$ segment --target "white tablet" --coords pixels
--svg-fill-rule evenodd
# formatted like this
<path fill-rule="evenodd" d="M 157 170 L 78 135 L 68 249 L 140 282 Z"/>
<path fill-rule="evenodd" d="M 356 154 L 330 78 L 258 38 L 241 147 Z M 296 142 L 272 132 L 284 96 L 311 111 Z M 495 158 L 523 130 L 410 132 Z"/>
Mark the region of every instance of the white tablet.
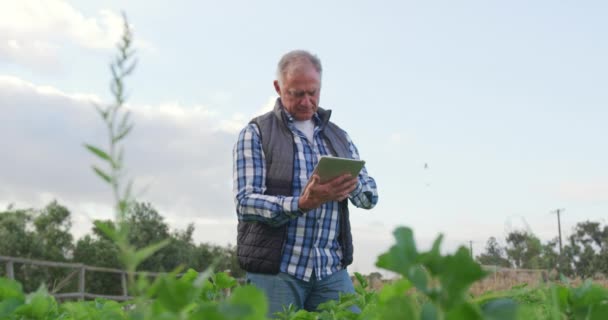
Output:
<path fill-rule="evenodd" d="M 323 183 L 334 178 L 344 174 L 349 173 L 354 177 L 358 176 L 359 173 L 365 164 L 365 160 L 359 160 L 344 158 L 328 156 L 322 156 L 314 169 L 314 173 L 318 174 L 320 178 L 320 182 Z"/>

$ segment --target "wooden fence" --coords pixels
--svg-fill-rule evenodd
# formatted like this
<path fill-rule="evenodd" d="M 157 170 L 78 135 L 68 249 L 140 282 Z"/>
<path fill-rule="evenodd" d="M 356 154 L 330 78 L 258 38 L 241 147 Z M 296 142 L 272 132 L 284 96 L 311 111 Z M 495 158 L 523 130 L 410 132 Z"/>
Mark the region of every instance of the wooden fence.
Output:
<path fill-rule="evenodd" d="M 75 269 L 59 283 L 65 284 L 78 274 L 78 292 L 62 293 L 51 293 L 55 298 L 62 299 L 89 299 L 102 298 L 111 300 L 122 301 L 130 300 L 132 297 L 128 295 L 127 284 L 127 272 L 124 270 L 92 266 L 78 263 L 70 263 L 47 261 L 21 258 L 4 256 L 0 256 L 0 262 L 5 264 L 6 277 L 10 279 L 15 279 L 15 271 L 14 267 L 15 263 L 22 264 L 42 266 L 57 268 L 62 268 Z M 121 278 L 122 295 L 107 295 L 87 293 L 86 291 L 85 276 L 87 271 L 111 273 L 120 274 Z M 135 272 L 136 275 L 145 275 L 155 277 L 164 273 L 153 272 Z"/>

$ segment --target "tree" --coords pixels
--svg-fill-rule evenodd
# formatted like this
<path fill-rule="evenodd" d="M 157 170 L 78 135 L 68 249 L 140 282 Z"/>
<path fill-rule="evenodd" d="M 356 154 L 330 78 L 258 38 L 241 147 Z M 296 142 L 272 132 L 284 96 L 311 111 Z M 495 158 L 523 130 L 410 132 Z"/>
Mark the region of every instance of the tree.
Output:
<path fill-rule="evenodd" d="M 476 258 L 479 263 L 485 265 L 493 265 L 503 267 L 511 267 L 509 260 L 504 257 L 504 249 L 500 247 L 495 237 L 490 237 L 487 242 L 485 252 L 478 256 Z"/>
<path fill-rule="evenodd" d="M 56 261 L 67 261 L 73 250 L 73 238 L 71 234 L 71 214 L 69 210 L 54 200 L 37 214 L 33 221 L 36 233 L 36 238 L 42 251 L 38 257 L 42 259 Z"/>
<path fill-rule="evenodd" d="M 73 248 L 73 239 L 70 232 L 71 224 L 71 215 L 68 209 L 54 200 L 41 210 L 27 209 L 16 210 L 11 207 L 8 211 L 0 213 L 0 254 L 10 256 L 35 259 L 58 261 L 68 261 Z M 26 264 L 16 264 L 15 275 L 22 283 L 26 291 L 35 291 L 42 283 L 52 291 L 57 290 L 56 285 L 68 274 L 69 270 L 62 268 L 56 268 L 37 266 Z"/>
<path fill-rule="evenodd" d="M 558 241 L 560 241 L 556 238 L 550 241 L 549 241 L 541 247 L 541 263 L 540 267 L 546 269 L 553 269 L 559 267 L 560 271 L 564 268 L 559 265 L 564 263 L 560 259 L 559 254 L 557 251 Z"/>
<path fill-rule="evenodd" d="M 535 269 L 540 268 L 542 263 L 541 258 L 541 243 L 539 239 L 532 234 L 525 231 L 514 231 L 509 233 L 506 240 L 507 244 L 506 252 L 509 260 L 516 268 L 524 268 Z"/>
<path fill-rule="evenodd" d="M 603 227 L 597 222 L 586 221 L 577 224 L 574 229 L 572 234 L 568 238 L 568 243 L 564 250 L 565 255 L 572 269 L 572 272 L 582 277 L 591 277 L 597 273 L 608 274 L 608 226 Z"/>
<path fill-rule="evenodd" d="M 93 266 L 121 269 L 123 268 L 118 258 L 118 248 L 113 242 L 105 237 L 97 235 L 86 235 L 77 241 L 74 251 L 73 261 Z M 120 274 L 101 272 L 93 272 L 89 271 L 85 274 L 86 292 L 114 295 L 121 295 L 122 291 Z"/>
<path fill-rule="evenodd" d="M 11 208 L 8 210 L 0 213 L 0 240 L 0 255 L 29 258 L 34 258 L 38 256 L 40 250 L 32 248 L 35 243 L 33 231 L 28 230 L 28 226 L 31 222 L 33 214 L 32 209 L 18 210 Z"/>

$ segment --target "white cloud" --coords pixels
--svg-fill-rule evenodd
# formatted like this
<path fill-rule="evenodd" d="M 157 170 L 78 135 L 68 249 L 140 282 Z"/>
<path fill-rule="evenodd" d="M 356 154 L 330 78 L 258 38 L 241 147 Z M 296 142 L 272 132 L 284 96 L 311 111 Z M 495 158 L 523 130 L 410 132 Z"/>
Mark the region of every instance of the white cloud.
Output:
<path fill-rule="evenodd" d="M 60 63 L 59 54 L 59 49 L 67 44 L 71 44 L 88 49 L 111 49 L 118 41 L 122 33 L 123 23 L 121 15 L 109 10 L 100 10 L 96 16 L 86 16 L 63 0 L 22 0 L 18 1 L 6 0 L 0 0 L 0 58 L 22 65 L 45 69 L 57 69 Z M 138 41 L 136 46 L 147 48 L 152 47 L 144 41 Z"/>
<path fill-rule="evenodd" d="M 241 113 L 237 113 L 233 115 L 231 119 L 225 120 L 220 121 L 220 128 L 228 132 L 238 133 L 243 127 L 247 122 L 250 117 L 254 117 L 265 113 L 272 110 L 275 104 L 277 97 L 269 97 L 268 101 L 259 109 L 251 116 L 247 116 Z"/>
<path fill-rule="evenodd" d="M 90 166 L 96 159 L 83 148 L 84 142 L 105 147 L 105 132 L 102 121 L 95 111 L 92 102 L 100 102 L 95 95 L 65 93 L 52 87 L 36 85 L 14 77 L 0 76 L 0 118 L 4 119 L 0 131 L 1 143 L 6 151 L 0 159 L 0 203 L 14 203 L 19 206 L 41 207 L 54 197 L 74 211 L 76 225 L 89 226 L 92 219 L 107 218 L 111 200 L 110 189 L 92 173 Z M 196 225 L 209 225 L 210 221 L 236 220 L 232 198 L 232 147 L 237 135 L 222 128 L 222 119 L 219 114 L 203 106 L 185 106 L 169 103 L 156 106 L 128 106 L 136 127 L 126 141 L 126 165 L 130 175 L 135 177 L 136 189 L 150 186 L 138 200 L 151 202 L 159 211 L 174 221 L 197 221 Z M 233 238 L 224 232 L 225 236 L 221 243 Z M 224 231 L 235 228 L 225 226 Z"/>
<path fill-rule="evenodd" d="M 569 201 L 584 202 L 608 202 L 608 184 L 605 179 L 601 180 L 576 181 L 570 181 L 560 184 L 557 191 L 557 194 L 564 199 Z"/>
<path fill-rule="evenodd" d="M 85 142 L 100 146 L 106 146 L 106 132 L 92 102 L 101 103 L 96 95 L 67 93 L 52 87 L 38 85 L 14 77 L 0 76 L 0 118 L 4 119 L 0 131 L 0 143 L 6 151 L 0 159 L 0 209 L 12 203 L 19 208 L 41 208 L 55 198 L 72 211 L 73 233 L 76 239 L 90 232 L 93 220 L 113 218 L 112 197 L 109 187 L 93 174 L 89 166 L 97 160 L 82 147 Z M 242 114 L 225 116 L 204 106 L 184 106 L 177 103 L 125 107 L 131 112 L 135 127 L 131 135 L 126 138 L 126 164 L 129 176 L 134 177 L 136 190 L 147 189 L 137 200 L 151 203 L 161 213 L 172 228 L 184 229 L 190 222 L 195 224 L 194 240 L 198 242 L 212 242 L 220 245 L 235 244 L 237 221 L 232 198 L 232 149 L 237 133 L 251 117 L 269 110 L 275 102 L 273 97 L 253 115 L 246 116 Z M 368 273 L 375 270 L 373 257 L 387 248 L 392 242 L 389 226 L 353 226 L 357 244 L 357 264 L 352 270 Z"/>

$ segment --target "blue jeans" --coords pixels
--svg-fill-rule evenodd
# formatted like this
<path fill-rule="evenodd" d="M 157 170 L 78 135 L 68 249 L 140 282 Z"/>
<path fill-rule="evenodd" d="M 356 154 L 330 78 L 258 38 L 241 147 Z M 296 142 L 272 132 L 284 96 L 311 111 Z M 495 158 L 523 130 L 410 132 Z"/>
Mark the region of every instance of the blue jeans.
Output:
<path fill-rule="evenodd" d="M 254 273 L 247 273 L 246 277 L 247 281 L 263 291 L 268 298 L 269 306 L 269 311 L 268 316 L 272 317 L 274 313 L 283 311 L 283 306 L 287 307 L 290 303 L 298 309 L 304 309 L 308 311 L 315 311 L 318 305 L 329 300 L 338 300 L 340 293 L 354 293 L 354 287 L 346 269 L 343 269 L 321 280 L 316 279 L 314 273 L 309 282 L 298 279 L 286 273 L 279 273 L 275 275 Z M 356 312 L 360 310 L 355 307 L 350 309 Z"/>

